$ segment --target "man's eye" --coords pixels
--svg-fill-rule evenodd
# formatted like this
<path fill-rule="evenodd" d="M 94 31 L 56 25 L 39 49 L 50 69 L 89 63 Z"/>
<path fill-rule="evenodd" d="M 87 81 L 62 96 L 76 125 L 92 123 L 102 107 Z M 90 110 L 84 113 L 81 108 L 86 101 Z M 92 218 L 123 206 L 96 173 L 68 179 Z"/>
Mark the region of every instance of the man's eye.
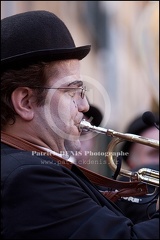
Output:
<path fill-rule="evenodd" d="M 68 92 L 68 94 L 72 97 L 74 97 L 76 93 L 76 89 L 70 89 Z"/>

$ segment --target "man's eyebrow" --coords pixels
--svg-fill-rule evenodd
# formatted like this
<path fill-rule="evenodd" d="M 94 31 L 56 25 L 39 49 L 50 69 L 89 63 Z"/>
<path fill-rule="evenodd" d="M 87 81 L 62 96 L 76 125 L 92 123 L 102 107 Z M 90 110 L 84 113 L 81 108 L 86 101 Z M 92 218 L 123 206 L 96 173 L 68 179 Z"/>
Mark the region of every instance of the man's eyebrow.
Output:
<path fill-rule="evenodd" d="M 78 85 L 78 87 L 82 86 L 83 85 L 83 81 L 77 80 L 76 81 L 69 83 L 68 86 L 77 85 Z"/>

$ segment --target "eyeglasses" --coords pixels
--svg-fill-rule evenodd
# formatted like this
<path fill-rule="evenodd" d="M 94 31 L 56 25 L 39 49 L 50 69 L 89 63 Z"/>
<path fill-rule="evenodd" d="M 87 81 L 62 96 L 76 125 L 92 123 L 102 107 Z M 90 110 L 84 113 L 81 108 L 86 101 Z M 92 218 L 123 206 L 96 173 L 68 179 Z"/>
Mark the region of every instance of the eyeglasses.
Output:
<path fill-rule="evenodd" d="M 38 86 L 34 87 L 31 88 L 35 89 L 37 88 L 40 89 L 48 89 L 46 90 L 50 89 L 65 90 L 69 90 L 70 97 L 71 95 L 73 98 L 77 90 L 80 90 L 80 95 L 82 99 L 84 99 L 85 93 L 87 90 L 86 86 L 80 87 L 64 87 L 54 88 L 50 87 L 52 88 L 48 87 L 43 87 Z"/>

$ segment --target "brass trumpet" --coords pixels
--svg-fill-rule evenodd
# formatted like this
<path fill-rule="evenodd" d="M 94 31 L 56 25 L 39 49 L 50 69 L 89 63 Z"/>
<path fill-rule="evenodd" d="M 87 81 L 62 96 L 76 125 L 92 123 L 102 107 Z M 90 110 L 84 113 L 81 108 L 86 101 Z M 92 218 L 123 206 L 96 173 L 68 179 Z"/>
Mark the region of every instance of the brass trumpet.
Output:
<path fill-rule="evenodd" d="M 117 132 L 111 129 L 106 129 L 101 127 L 97 127 L 92 125 L 84 119 L 80 122 L 79 128 L 80 130 L 85 131 L 90 131 L 105 134 L 108 136 L 113 137 L 113 140 L 108 144 L 107 151 L 111 154 L 107 154 L 107 159 L 109 167 L 114 171 L 116 170 L 117 166 L 114 161 L 112 152 L 114 151 L 115 146 L 119 143 L 123 141 L 129 141 L 138 143 L 150 146 L 157 149 L 159 148 L 159 142 L 160 141 L 142 137 L 138 135 L 126 133 L 123 133 Z M 129 177 L 131 181 L 138 180 L 139 180 L 150 185 L 157 187 L 159 186 L 159 171 L 154 170 L 147 168 L 142 168 L 140 169 L 136 172 L 134 172 L 127 170 L 121 168 L 119 175 Z"/>

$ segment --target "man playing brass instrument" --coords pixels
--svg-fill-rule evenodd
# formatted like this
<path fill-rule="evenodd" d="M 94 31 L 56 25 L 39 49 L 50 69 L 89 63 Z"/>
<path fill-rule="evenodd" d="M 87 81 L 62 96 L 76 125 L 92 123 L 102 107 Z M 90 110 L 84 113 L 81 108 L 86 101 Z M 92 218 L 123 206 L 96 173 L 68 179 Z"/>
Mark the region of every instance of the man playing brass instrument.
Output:
<path fill-rule="evenodd" d="M 90 52 L 90 46 L 76 47 L 70 33 L 64 23 L 52 13 L 45 11 L 31 11 L 2 19 L 1 24 L 1 100 L 2 113 L 1 118 L 2 129 L 1 160 L 1 198 L 2 202 L 1 215 L 1 235 L 3 239 L 159 239 L 159 212 L 155 211 L 152 219 L 138 224 L 133 224 L 131 220 L 122 214 L 121 210 L 113 203 L 102 195 L 98 190 L 84 175 L 76 166 L 69 169 L 62 164 L 66 156 L 61 156 L 60 151 L 80 151 L 80 132 L 78 126 L 83 117 L 83 113 L 89 109 L 89 105 L 85 96 L 85 87 L 80 77 L 80 61 Z"/>

